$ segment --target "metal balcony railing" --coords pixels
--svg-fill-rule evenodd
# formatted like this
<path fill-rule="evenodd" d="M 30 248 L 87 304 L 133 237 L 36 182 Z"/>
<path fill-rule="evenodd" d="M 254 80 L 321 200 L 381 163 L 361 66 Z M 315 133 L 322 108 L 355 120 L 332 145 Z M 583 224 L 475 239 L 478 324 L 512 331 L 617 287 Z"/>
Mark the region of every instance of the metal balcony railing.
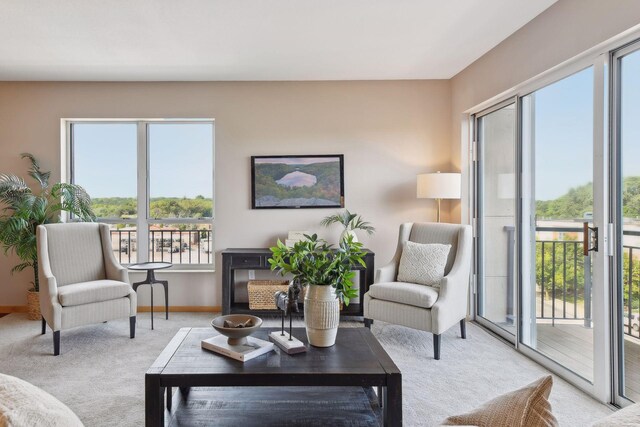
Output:
<path fill-rule="evenodd" d="M 537 227 L 536 232 L 576 233 L 580 238 L 576 240 L 561 237 L 557 239 L 536 239 L 536 318 L 550 320 L 553 325 L 556 320 L 582 320 L 585 327 L 592 327 L 592 308 L 591 255 L 583 256 L 582 227 Z M 624 257 L 622 265 L 624 286 L 623 307 L 625 319 L 623 323 L 625 334 L 640 338 L 640 247 L 631 245 L 623 245 Z M 508 234 L 507 308 L 507 319 L 513 319 L 513 294 L 515 287 L 514 263 L 515 249 L 515 228 L 507 225 L 504 229 Z M 623 236 L 640 236 L 640 232 L 625 230 Z"/>
<path fill-rule="evenodd" d="M 174 264 L 212 264 L 213 249 L 212 230 L 194 230 L 162 229 L 162 230 L 149 230 L 149 253 L 148 260 L 154 262 L 170 262 Z M 117 258 L 121 264 L 130 264 L 138 262 L 137 251 L 137 230 L 111 230 L 112 246 Z"/>

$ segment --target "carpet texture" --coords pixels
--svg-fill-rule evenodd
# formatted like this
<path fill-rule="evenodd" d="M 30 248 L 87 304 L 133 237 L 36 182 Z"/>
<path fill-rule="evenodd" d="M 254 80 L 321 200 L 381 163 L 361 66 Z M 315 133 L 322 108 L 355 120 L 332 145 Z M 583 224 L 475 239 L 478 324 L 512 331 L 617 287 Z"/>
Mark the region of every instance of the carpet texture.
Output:
<path fill-rule="evenodd" d="M 128 319 L 72 329 L 61 333 L 61 356 L 52 357 L 52 334 L 49 329 L 45 336 L 40 335 L 40 321 L 28 321 L 25 314 L 13 314 L 0 318 L 0 372 L 18 377 L 42 388 L 69 406 L 87 426 L 140 426 L 144 424 L 144 373 L 180 327 L 208 327 L 213 314 L 201 313 L 170 313 L 169 321 L 156 314 L 154 331 L 150 330 L 149 312 L 138 315 L 136 339 L 128 339 Z M 476 325 L 468 323 L 466 340 L 459 339 L 459 329 L 453 328 L 442 336 L 442 360 L 434 361 L 431 334 L 398 326 L 376 322 L 371 330 L 401 370 L 403 377 L 403 408 L 404 426 L 436 426 L 450 415 L 463 413 L 500 394 L 522 387 L 548 373 L 545 369 L 520 354 Z M 561 426 L 586 426 L 611 413 L 609 409 L 555 376 L 550 399 L 553 411 Z M 279 326 L 279 321 L 274 319 L 265 321 L 265 326 Z M 341 322 L 342 327 L 361 326 L 352 322 Z"/>

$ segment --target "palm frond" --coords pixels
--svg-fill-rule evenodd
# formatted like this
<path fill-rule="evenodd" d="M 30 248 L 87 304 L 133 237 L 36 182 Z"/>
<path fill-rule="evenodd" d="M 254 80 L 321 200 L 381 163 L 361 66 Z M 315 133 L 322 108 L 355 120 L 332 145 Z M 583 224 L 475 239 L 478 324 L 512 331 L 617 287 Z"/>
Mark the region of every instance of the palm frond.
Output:
<path fill-rule="evenodd" d="M 11 269 L 10 272 L 12 274 L 23 271 L 25 269 L 33 266 L 33 262 L 29 261 L 30 262 L 23 262 L 18 264 Z"/>
<path fill-rule="evenodd" d="M 28 174 L 37 181 L 40 185 L 42 189 L 46 189 L 48 187 L 49 183 L 48 183 L 51 172 L 49 171 L 45 172 L 41 171 L 39 163 L 33 155 L 29 153 L 21 153 L 21 158 L 26 158 L 30 160 L 31 164 Z"/>
<path fill-rule="evenodd" d="M 56 183 L 51 190 L 51 197 L 60 201 L 50 206 L 50 211 L 67 211 L 78 217 L 82 221 L 93 222 L 96 218 L 91 206 L 91 199 L 87 192 L 80 186 L 75 184 L 61 183 Z"/>
<path fill-rule="evenodd" d="M 0 174 L 0 203 L 7 205 L 8 207 L 12 209 L 21 202 L 23 198 L 32 194 L 32 192 L 23 179 L 15 175 L 9 174 Z"/>

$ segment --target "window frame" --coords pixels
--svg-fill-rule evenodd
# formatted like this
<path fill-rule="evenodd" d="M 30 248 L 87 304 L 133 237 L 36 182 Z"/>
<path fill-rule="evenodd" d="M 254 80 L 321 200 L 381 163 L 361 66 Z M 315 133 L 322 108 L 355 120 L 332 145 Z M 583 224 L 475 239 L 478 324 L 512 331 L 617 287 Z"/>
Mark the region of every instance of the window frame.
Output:
<path fill-rule="evenodd" d="M 138 263 L 149 261 L 149 242 L 150 232 L 149 227 L 154 224 L 209 224 L 211 228 L 211 247 L 210 264 L 173 264 L 172 270 L 197 271 L 195 270 L 214 271 L 215 264 L 214 247 L 215 237 L 214 233 L 215 205 L 215 119 L 209 118 L 175 119 L 136 119 L 126 118 L 100 119 L 78 118 L 66 118 L 61 120 L 62 143 L 61 158 L 61 182 L 74 183 L 73 125 L 78 124 L 136 124 L 137 128 L 136 148 L 137 152 L 136 174 L 137 178 L 137 214 L 135 220 L 127 221 L 120 218 L 96 218 L 100 223 L 111 224 L 136 223 Z M 151 218 L 150 213 L 150 208 L 149 151 L 149 125 L 154 124 L 210 124 L 212 129 L 211 141 L 212 145 L 212 216 L 204 218 Z M 67 221 L 73 218 L 66 216 L 62 219 Z"/>

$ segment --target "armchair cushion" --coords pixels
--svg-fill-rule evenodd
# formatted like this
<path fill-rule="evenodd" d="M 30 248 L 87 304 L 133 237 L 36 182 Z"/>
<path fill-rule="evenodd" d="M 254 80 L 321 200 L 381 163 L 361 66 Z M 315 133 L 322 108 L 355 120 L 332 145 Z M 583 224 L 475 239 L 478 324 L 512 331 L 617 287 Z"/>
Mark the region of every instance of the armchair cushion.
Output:
<path fill-rule="evenodd" d="M 125 297 L 132 291 L 131 286 L 127 283 L 110 280 L 98 280 L 71 284 L 58 288 L 58 297 L 59 301 L 62 306 L 74 306 L 117 299 Z"/>
<path fill-rule="evenodd" d="M 369 289 L 368 293 L 371 298 L 394 302 L 424 308 L 430 308 L 434 305 L 438 298 L 438 289 L 418 284 L 399 282 L 374 283 Z"/>
<path fill-rule="evenodd" d="M 451 245 L 437 244 L 424 244 L 407 241 L 404 245 L 400 259 L 397 280 L 401 282 L 415 283 L 429 286 L 438 287 L 445 273 L 445 269 Z"/>

